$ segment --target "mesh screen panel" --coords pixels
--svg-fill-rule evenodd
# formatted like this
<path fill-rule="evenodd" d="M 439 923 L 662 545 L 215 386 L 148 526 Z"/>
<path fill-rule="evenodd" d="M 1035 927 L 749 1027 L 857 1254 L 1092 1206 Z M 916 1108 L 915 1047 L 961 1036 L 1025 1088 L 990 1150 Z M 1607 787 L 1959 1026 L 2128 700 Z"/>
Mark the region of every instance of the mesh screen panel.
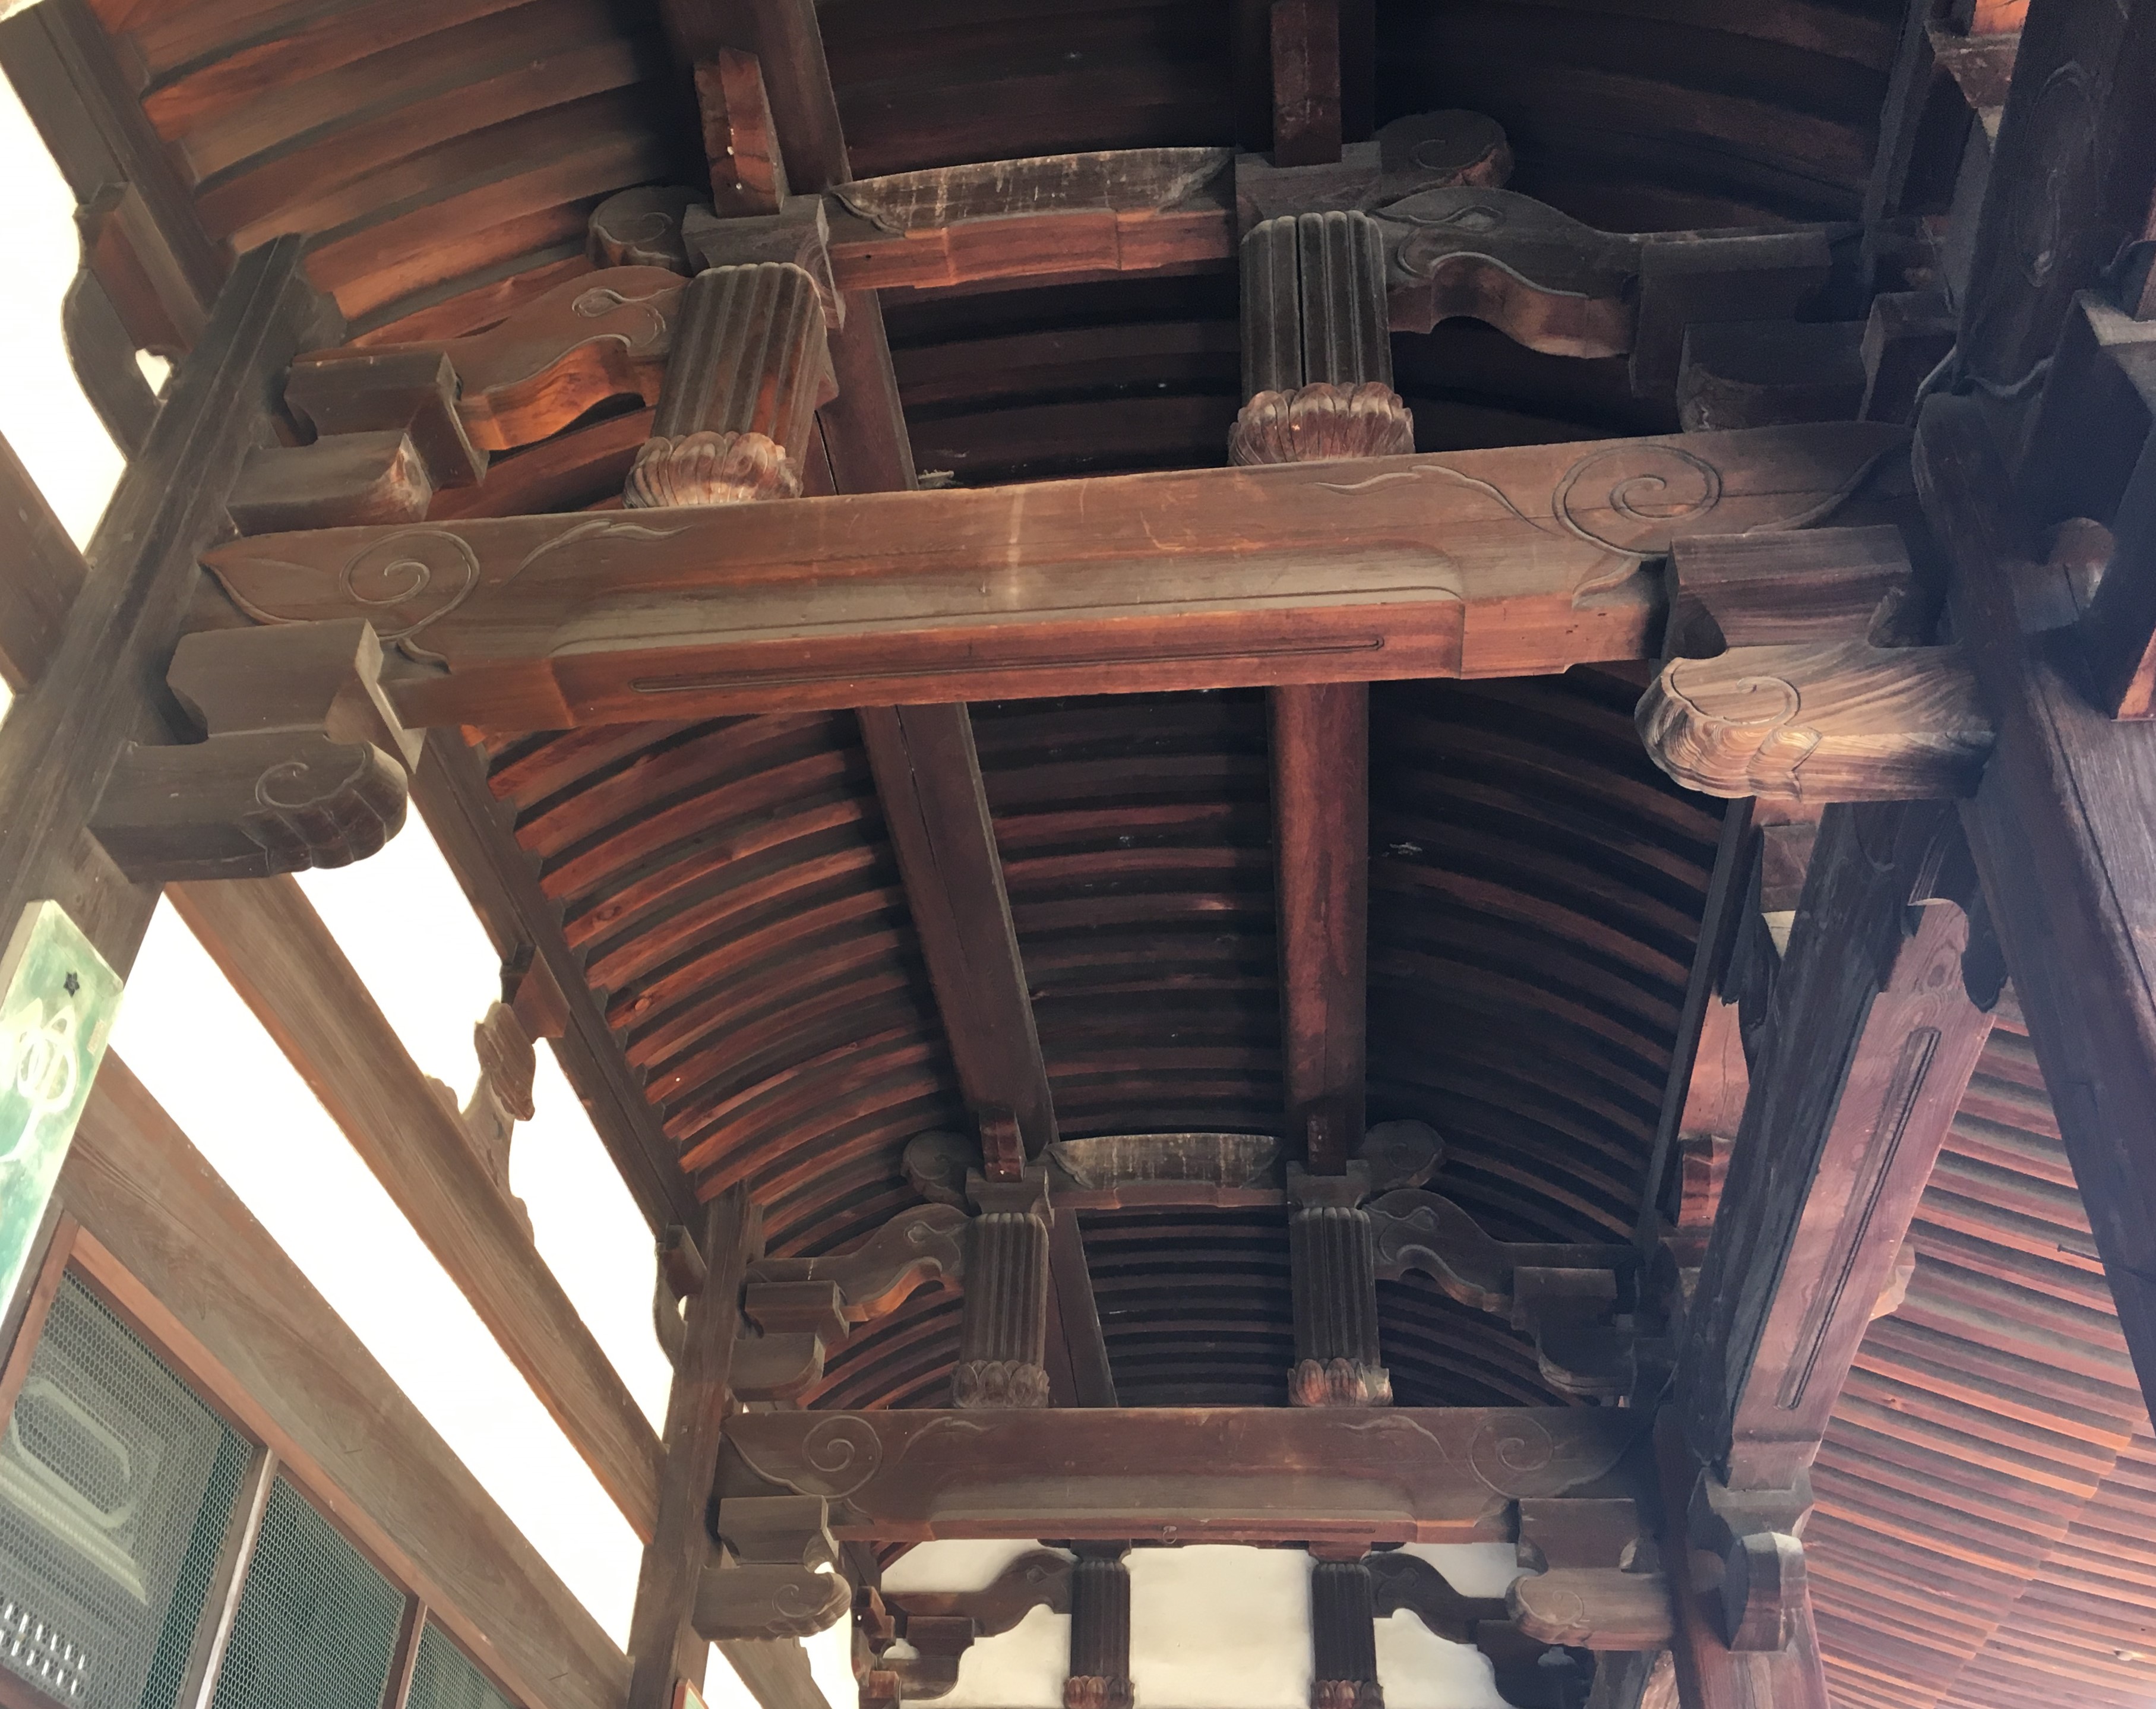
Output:
<path fill-rule="evenodd" d="M 69 1275 L 58 1293 L 0 1442 L 0 1665 L 56 1700 L 87 1709 L 172 1709 L 211 1576 L 249 1455 L 249 1447 L 82 1284 Z"/>
<path fill-rule="evenodd" d="M 342 1536 L 280 1478 L 271 1490 L 220 1671 L 212 1709 L 380 1709 L 406 1600 Z"/>
<path fill-rule="evenodd" d="M 422 1632 L 408 1700 L 408 1709 L 515 1709 L 514 1702 L 498 1690 L 439 1627 L 430 1620 Z"/>

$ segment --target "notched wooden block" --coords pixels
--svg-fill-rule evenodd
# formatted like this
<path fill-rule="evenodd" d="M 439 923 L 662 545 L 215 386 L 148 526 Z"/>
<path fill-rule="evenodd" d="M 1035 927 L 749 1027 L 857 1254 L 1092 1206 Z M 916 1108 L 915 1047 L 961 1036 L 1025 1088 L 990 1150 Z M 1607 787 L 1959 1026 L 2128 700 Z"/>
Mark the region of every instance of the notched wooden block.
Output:
<path fill-rule="evenodd" d="M 240 535 L 423 519 L 434 492 L 430 470 L 407 431 L 390 430 L 328 435 L 307 446 L 257 448 L 250 452 L 228 500 L 228 512 Z"/>
<path fill-rule="evenodd" d="M 318 352 L 295 362 L 288 374 L 285 395 L 287 408 L 314 427 L 319 439 L 395 431 L 408 436 L 435 489 L 475 485 L 484 477 L 489 459 L 475 444 L 459 415 L 459 373 L 448 356 L 437 348 L 392 348 Z"/>
<path fill-rule="evenodd" d="M 1686 432 L 1716 430 L 1854 418 L 1863 400 L 1866 379 L 1862 357 L 1863 323 L 1747 321 L 1691 326 L 1685 330 L 1676 397 L 1680 420 Z"/>
<path fill-rule="evenodd" d="M 844 297 L 835 286 L 829 249 L 830 229 L 824 199 L 819 196 L 789 196 L 776 213 L 721 218 L 707 207 L 690 205 L 681 214 L 680 232 L 688 272 L 695 273 L 718 267 L 752 265 L 768 262 L 793 264 L 808 273 L 814 283 L 827 325 L 834 330 L 844 326 L 845 310 Z"/>

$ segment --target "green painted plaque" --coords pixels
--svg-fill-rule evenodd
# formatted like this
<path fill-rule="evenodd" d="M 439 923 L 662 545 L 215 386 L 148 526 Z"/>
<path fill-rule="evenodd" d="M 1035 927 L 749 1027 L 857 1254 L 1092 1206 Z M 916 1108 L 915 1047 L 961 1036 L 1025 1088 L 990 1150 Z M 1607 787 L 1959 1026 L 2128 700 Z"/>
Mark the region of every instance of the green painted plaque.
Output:
<path fill-rule="evenodd" d="M 48 900 L 28 906 L 0 958 L 0 1308 L 14 1297 L 110 1036 L 122 994 L 123 984 L 60 906 Z"/>

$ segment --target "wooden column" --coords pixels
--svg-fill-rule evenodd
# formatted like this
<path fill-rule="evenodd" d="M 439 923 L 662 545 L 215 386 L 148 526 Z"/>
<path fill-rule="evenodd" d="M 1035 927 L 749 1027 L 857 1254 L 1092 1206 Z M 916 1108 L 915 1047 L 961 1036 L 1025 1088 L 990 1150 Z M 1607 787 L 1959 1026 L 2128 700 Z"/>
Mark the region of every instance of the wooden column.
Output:
<path fill-rule="evenodd" d="M 746 1266 L 761 1240 L 761 1209 L 748 1203 L 746 1187 L 737 1184 L 711 1201 L 701 1233 L 706 1279 L 688 1303 L 685 1338 L 668 1399 L 656 1533 L 643 1554 L 629 1646 L 633 1669 L 626 1709 L 673 1709 L 676 1681 L 685 1679 L 701 1689 L 709 1646 L 690 1623 L 701 1577 L 715 1551 L 708 1523 L 723 1425 L 731 1406 L 730 1378 L 734 1346 L 741 1332 L 741 1299 Z"/>
<path fill-rule="evenodd" d="M 1296 1359 L 1290 1380 L 1290 1399 L 1295 1406 L 1387 1406 L 1393 1399 L 1389 1373 L 1383 1364 L 1378 1332 L 1372 1219 L 1360 1203 L 1368 1193 L 1368 1168 L 1358 1162 L 1342 1174 L 1322 1177 L 1290 1164 L 1290 1249 Z"/>
<path fill-rule="evenodd" d="M 952 1404 L 959 1409 L 1038 1407 L 1050 1404 L 1050 1381 L 1045 1363 L 1050 1284 L 1049 1209 L 1044 1175 L 1035 1169 L 1017 1182 L 989 1181 L 975 1174 L 968 1181 L 968 1193 L 980 1210 L 970 1229 L 959 1362 L 952 1375 Z"/>
<path fill-rule="evenodd" d="M 1129 1574 L 1124 1561 L 1129 1545 L 1122 1542 L 1079 1542 L 1074 1546 L 1078 1558 L 1070 1571 L 1070 1635 L 1069 1671 L 1064 1690 L 1065 1709 L 1133 1709 L 1133 1687 L 1130 1675 L 1131 1615 Z"/>
<path fill-rule="evenodd" d="M 1364 1560 L 1319 1559 L 1315 1563 L 1311 1582 L 1311 1613 L 1314 1671 L 1310 1709 L 1383 1709 L 1383 1696 L 1378 1680 L 1374 1645 L 1373 1583 Z"/>
<path fill-rule="evenodd" d="M 708 269 L 688 284 L 675 317 L 672 351 L 654 416 L 652 436 L 639 451 L 625 487 L 629 508 L 742 502 L 799 495 L 816 406 L 829 392 L 830 365 L 821 304 L 811 275 L 789 262 Z"/>

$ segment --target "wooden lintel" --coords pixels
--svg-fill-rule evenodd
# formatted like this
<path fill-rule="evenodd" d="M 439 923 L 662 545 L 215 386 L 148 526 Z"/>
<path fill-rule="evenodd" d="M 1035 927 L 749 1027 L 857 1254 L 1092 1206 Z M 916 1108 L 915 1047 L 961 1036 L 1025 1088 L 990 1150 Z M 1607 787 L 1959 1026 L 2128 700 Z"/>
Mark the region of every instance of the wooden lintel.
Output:
<path fill-rule="evenodd" d="M 1830 516 L 1907 439 L 1901 429 L 1851 423 L 1573 445 L 1097 478 L 1024 487 L 865 495 L 637 516 L 528 517 L 258 537 L 215 549 L 204 558 L 243 608 L 265 623 L 365 614 L 411 664 L 389 691 L 404 723 L 527 729 L 756 711 L 1252 684 L 1548 673 L 1582 662 L 1648 657 L 1663 595 L 1641 567 L 1686 535 L 1803 526 Z M 1652 485 L 1657 503 L 1635 510 L 1629 497 Z"/>
<path fill-rule="evenodd" d="M 1453 1542 L 1509 1538 L 1512 1503 L 1524 1497 L 1645 1493 L 1645 1415 L 1621 1409 L 1155 1409 L 757 1413 L 730 1422 L 721 1474 L 721 1494 L 807 1494 L 828 1498 L 835 1537 L 890 1542 L 975 1537 L 1180 1542 Z"/>

